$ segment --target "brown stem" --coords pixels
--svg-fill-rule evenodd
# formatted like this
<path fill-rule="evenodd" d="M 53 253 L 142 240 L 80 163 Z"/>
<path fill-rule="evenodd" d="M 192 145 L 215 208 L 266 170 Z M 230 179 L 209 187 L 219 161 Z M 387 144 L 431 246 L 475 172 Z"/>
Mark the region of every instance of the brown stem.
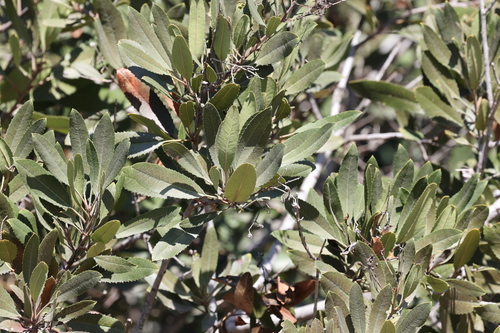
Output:
<path fill-rule="evenodd" d="M 142 312 L 138 322 L 133 332 L 138 333 L 142 332 L 143 328 L 151 310 L 154 304 L 156 296 L 158 292 L 160 284 L 164 275 L 166 272 L 170 259 L 162 260 L 162 262 L 159 270 L 150 292 L 147 298 Z"/>

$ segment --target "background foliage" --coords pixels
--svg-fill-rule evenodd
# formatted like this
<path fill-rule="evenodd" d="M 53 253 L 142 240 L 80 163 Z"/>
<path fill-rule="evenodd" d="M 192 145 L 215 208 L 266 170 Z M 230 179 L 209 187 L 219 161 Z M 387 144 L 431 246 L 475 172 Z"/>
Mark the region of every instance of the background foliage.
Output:
<path fill-rule="evenodd" d="M 499 289 L 500 228 L 498 224 L 499 159 L 497 150 L 500 91 L 500 6 L 494 1 L 439 3 L 420 1 L 211 1 L 197 0 L 142 3 L 138 1 L 3 1 L 0 10 L 0 100 L 3 132 L 0 140 L 1 216 L 0 261 L 4 287 L 0 289 L 0 328 L 20 332 L 50 331 L 194 331 L 326 332 L 493 332 L 500 323 Z"/>

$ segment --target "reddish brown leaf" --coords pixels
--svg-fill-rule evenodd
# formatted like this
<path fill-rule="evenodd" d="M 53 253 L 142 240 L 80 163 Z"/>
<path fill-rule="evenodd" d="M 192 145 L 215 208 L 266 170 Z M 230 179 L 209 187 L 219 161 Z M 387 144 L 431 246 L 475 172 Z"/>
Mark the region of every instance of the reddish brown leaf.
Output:
<path fill-rule="evenodd" d="M 158 95 L 154 92 L 152 92 L 149 86 L 134 75 L 134 73 L 128 69 L 122 68 L 117 70 L 116 75 L 121 89 L 127 98 L 135 108 L 144 116 L 152 120 L 161 128 L 171 134 L 175 131 L 168 109 L 175 110 L 178 114 L 178 105 L 171 100 L 170 98 L 163 94 Z"/>
<path fill-rule="evenodd" d="M 274 293 L 271 293 L 261 296 L 262 298 L 262 303 L 266 306 L 279 306 L 281 303 L 277 301 L 276 294 Z"/>
<path fill-rule="evenodd" d="M 293 323 L 294 323 L 298 320 L 295 317 L 289 310 L 282 306 L 272 306 L 268 308 L 270 313 L 275 315 L 276 316 L 281 320 L 289 320 Z"/>
<path fill-rule="evenodd" d="M 40 299 L 41 300 L 40 305 L 42 307 L 46 305 L 49 302 L 51 295 L 53 287 L 56 283 L 56 281 L 51 275 L 46 281 L 43 292 L 42 293 Z"/>
<path fill-rule="evenodd" d="M 285 305 L 288 308 L 296 305 L 301 302 L 305 299 L 312 293 L 314 292 L 315 286 L 315 280 L 313 279 L 309 279 L 297 283 L 293 285 L 294 290 L 293 293 L 293 300 Z"/>
<path fill-rule="evenodd" d="M 377 237 L 372 237 L 372 244 L 373 242 L 372 248 L 375 254 L 384 256 L 383 255 L 384 253 L 384 248 L 383 244 L 379 238 Z"/>
<path fill-rule="evenodd" d="M 283 305 L 287 304 L 291 302 L 293 298 L 293 287 L 292 287 L 278 277 L 277 280 L 277 290 L 276 294 L 277 298 Z"/>
<path fill-rule="evenodd" d="M 235 321 L 235 325 L 238 326 L 240 326 L 247 325 L 247 324 L 241 317 L 237 316 Z"/>
<path fill-rule="evenodd" d="M 234 296 L 234 300 L 233 304 L 238 308 L 244 311 L 251 316 L 253 308 L 254 292 L 252 277 L 250 273 L 246 271 L 241 277 L 237 284 Z"/>

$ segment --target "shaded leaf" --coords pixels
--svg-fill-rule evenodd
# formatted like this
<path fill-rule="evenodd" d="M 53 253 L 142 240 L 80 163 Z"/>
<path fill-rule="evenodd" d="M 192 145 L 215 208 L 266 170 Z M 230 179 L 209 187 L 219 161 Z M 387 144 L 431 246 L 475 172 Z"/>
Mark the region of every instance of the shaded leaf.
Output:
<path fill-rule="evenodd" d="M 106 244 L 113 238 L 120 227 L 120 221 L 118 220 L 113 220 L 107 222 L 96 230 L 94 232 L 92 235 L 92 240 L 96 242 L 101 242 L 105 244 Z"/>
<path fill-rule="evenodd" d="M 157 209 L 151 210 L 132 219 L 120 225 L 116 234 L 116 238 L 122 238 L 149 231 L 162 226 L 180 221 L 180 207 L 162 207 Z"/>
<path fill-rule="evenodd" d="M 417 329 L 423 325 L 427 319 L 432 307 L 432 303 L 423 303 L 416 306 L 415 308 L 411 309 L 409 313 L 405 316 L 400 317 L 396 325 L 396 333 L 415 333 Z"/>
<path fill-rule="evenodd" d="M 455 253 L 453 262 L 454 264 L 455 270 L 457 270 L 468 263 L 472 258 L 476 250 L 479 245 L 480 237 L 480 231 L 477 229 L 471 229 L 467 234 L 461 243 L 458 247 Z"/>
<path fill-rule="evenodd" d="M 416 98 L 424 111 L 428 116 L 433 118 L 437 117 L 441 117 L 445 119 L 453 122 L 461 126 L 464 124 L 459 113 L 449 105 L 442 101 L 438 95 L 431 88 L 426 86 L 417 88 L 415 94 Z"/>
<path fill-rule="evenodd" d="M 101 274 L 95 271 L 89 270 L 72 277 L 57 288 L 52 297 L 57 297 L 57 302 L 62 302 L 70 300 L 78 296 L 87 291 L 94 286 L 99 282 L 101 278 Z"/>
<path fill-rule="evenodd" d="M 54 320 L 57 320 L 66 323 L 71 320 L 79 317 L 85 314 L 91 310 L 96 305 L 97 301 L 88 300 L 84 300 L 79 302 L 72 304 L 64 308 L 58 312 L 54 316 Z"/>
<path fill-rule="evenodd" d="M 35 304 L 41 295 L 47 278 L 48 270 L 48 265 L 44 262 L 40 262 L 34 269 L 32 273 L 29 281 L 29 285 L 32 299 Z"/>
<path fill-rule="evenodd" d="M 224 61 L 226 58 L 230 50 L 231 38 L 231 31 L 229 23 L 224 17 L 224 16 L 219 14 L 217 20 L 217 26 L 214 37 L 213 41 L 213 45 L 212 47 L 215 53 L 220 60 Z"/>
<path fill-rule="evenodd" d="M 153 260 L 169 259 L 176 255 L 190 245 L 192 241 L 196 238 L 196 235 L 187 232 L 179 228 L 172 228 L 162 237 L 154 247 L 152 255 Z"/>
<path fill-rule="evenodd" d="M 412 112 L 420 110 L 414 95 L 413 92 L 399 85 L 387 82 L 363 80 L 350 81 L 350 87 L 354 89 L 360 95 L 373 101 L 380 102 L 397 110 L 406 110 Z"/>
<path fill-rule="evenodd" d="M 86 314 L 68 322 L 67 325 L 75 331 L 96 332 L 119 333 L 125 333 L 125 328 L 123 324 L 118 320 L 101 314 L 91 313 L 93 314 Z"/>

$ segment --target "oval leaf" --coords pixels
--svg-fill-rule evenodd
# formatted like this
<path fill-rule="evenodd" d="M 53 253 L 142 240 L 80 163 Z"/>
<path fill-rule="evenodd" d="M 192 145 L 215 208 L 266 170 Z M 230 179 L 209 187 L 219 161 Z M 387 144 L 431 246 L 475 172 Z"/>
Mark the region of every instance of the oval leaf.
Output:
<path fill-rule="evenodd" d="M 225 195 L 227 199 L 231 202 L 242 202 L 248 199 L 253 192 L 255 187 L 257 178 L 255 169 L 252 165 L 248 163 L 244 163 L 238 167 L 228 180 L 225 190 Z"/>

